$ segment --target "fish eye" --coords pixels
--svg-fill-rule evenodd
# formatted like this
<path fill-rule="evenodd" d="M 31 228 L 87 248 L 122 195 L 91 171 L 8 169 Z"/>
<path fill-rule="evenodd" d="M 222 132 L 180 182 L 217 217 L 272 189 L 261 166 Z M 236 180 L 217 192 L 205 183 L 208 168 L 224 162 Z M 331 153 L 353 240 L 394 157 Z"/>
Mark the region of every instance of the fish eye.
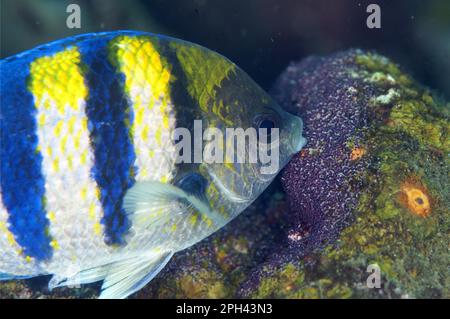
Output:
<path fill-rule="evenodd" d="M 272 134 L 272 130 L 275 128 L 279 128 L 279 120 L 275 114 L 263 114 L 255 117 L 254 122 L 254 127 L 257 131 L 258 140 L 265 143 L 270 144 L 275 141 L 274 140 Z M 266 138 L 262 138 L 264 133 L 265 136 L 266 134 Z"/>

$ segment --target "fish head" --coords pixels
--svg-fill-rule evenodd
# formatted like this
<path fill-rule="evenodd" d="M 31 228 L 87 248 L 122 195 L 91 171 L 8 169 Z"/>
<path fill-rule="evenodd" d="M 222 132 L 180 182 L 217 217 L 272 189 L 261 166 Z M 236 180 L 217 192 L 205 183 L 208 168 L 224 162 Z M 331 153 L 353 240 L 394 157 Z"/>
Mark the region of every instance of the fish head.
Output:
<path fill-rule="evenodd" d="M 294 154 L 300 151 L 306 142 L 302 135 L 303 125 L 300 118 L 285 111 L 241 69 L 235 66 L 216 88 L 213 103 L 209 107 L 209 111 L 205 116 L 208 128 L 221 131 L 223 135 L 223 144 L 218 143 L 212 138 L 205 136 L 208 141 L 204 147 L 204 160 L 200 167 L 200 171 L 208 180 L 210 185 L 207 190 L 208 200 L 215 210 L 228 213 L 230 217 L 236 216 L 260 195 Z M 217 154 L 217 149 L 223 153 L 223 163 L 208 161 L 208 153 Z M 215 153 L 210 151 L 215 147 Z"/>

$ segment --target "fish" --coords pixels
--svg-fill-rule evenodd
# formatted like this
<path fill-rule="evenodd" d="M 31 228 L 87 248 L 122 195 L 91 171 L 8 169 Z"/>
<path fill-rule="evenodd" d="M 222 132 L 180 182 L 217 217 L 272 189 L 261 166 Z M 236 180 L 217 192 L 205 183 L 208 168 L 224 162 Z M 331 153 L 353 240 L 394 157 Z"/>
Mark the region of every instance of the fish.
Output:
<path fill-rule="evenodd" d="M 48 284 L 50 290 L 63 286 L 76 286 L 103 280 L 100 298 L 125 298 L 144 287 L 164 268 L 174 254 L 193 245 L 217 231 L 238 215 L 260 195 L 290 158 L 307 143 L 302 134 L 302 119 L 283 110 L 243 71 L 228 59 L 211 50 L 189 42 L 161 35 L 135 31 L 114 31 L 78 35 L 39 46 L 0 61 L 0 146 L 0 280 L 15 280 L 52 274 Z M 257 152 L 264 148 L 271 154 L 278 153 L 278 165 L 269 172 L 263 172 L 264 162 L 238 161 L 227 158 L 222 162 L 204 159 L 180 160 L 188 150 L 179 147 L 180 141 L 204 152 L 211 144 L 201 145 L 205 138 L 195 139 L 179 132 L 197 134 L 195 121 L 201 121 L 201 133 L 214 129 L 221 131 L 228 128 L 257 129 L 265 134 L 258 135 Z M 215 152 L 222 152 L 230 143 L 217 140 Z M 269 135 L 275 128 L 278 134 Z"/>

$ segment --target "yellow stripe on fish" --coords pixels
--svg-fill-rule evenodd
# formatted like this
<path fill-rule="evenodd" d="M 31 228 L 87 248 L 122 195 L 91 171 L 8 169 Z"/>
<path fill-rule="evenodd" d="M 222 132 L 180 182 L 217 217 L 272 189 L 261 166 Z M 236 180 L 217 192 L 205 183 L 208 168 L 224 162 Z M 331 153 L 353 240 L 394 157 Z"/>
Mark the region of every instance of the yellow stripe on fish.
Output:
<path fill-rule="evenodd" d="M 43 173 L 46 178 L 45 191 L 45 204 L 47 212 L 47 217 L 50 221 L 49 232 L 53 239 L 50 244 L 54 250 L 52 260 L 58 261 L 61 266 L 61 260 L 71 259 L 72 269 L 67 269 L 68 273 L 76 272 L 83 262 L 88 260 L 100 251 L 106 251 L 108 248 L 104 242 L 101 222 L 102 214 L 102 208 L 99 198 L 98 186 L 91 176 L 91 170 L 94 164 L 93 153 L 89 141 L 89 133 L 87 125 L 86 104 L 86 99 L 89 93 L 82 74 L 80 54 L 76 47 L 70 47 L 63 51 L 37 59 L 31 63 L 29 89 L 33 95 L 37 112 L 38 125 L 37 132 L 39 142 L 38 146 L 43 158 Z M 76 247 L 87 245 L 93 248 L 90 255 L 81 251 Z"/>
<path fill-rule="evenodd" d="M 151 40 L 147 37 L 135 37 L 123 36 L 115 39 L 110 43 L 112 64 L 117 66 L 119 71 L 124 74 L 125 78 L 124 88 L 132 106 L 134 117 L 131 127 L 131 134 L 136 155 L 135 164 L 137 168 L 136 181 L 149 180 L 158 180 L 162 182 L 169 182 L 174 173 L 173 168 L 175 159 L 174 155 L 175 149 L 172 141 L 172 135 L 175 125 L 174 107 L 170 98 L 170 84 L 173 79 L 170 65 L 158 51 L 158 44 L 156 40 Z"/>

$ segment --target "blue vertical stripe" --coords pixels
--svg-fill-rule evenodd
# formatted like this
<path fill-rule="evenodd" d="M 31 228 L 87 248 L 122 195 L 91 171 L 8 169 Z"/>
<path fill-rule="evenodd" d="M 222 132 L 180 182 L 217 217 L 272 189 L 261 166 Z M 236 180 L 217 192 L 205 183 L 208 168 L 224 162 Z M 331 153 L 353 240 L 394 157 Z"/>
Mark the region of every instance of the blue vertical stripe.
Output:
<path fill-rule="evenodd" d="M 125 235 L 129 227 L 129 222 L 122 207 L 123 197 L 127 189 L 131 187 L 134 182 L 134 169 L 135 155 L 129 129 L 133 120 L 132 108 L 128 104 L 123 88 L 124 79 L 123 75 L 119 74 L 109 60 L 108 44 L 114 35 L 83 41 L 79 46 L 85 70 L 85 77 L 90 93 L 87 101 L 86 110 L 91 142 L 95 158 L 94 165 L 92 172 L 101 192 L 101 201 L 104 212 L 102 222 L 105 226 L 105 236 L 107 244 L 123 244 Z"/>
<path fill-rule="evenodd" d="M 29 67 L 33 57 L 29 55 L 21 58 L 10 58 L 0 62 L 0 157 L 0 181 L 2 200 L 9 214 L 8 220 L 9 224 L 9 229 L 13 234 L 17 243 L 21 246 L 25 255 L 41 260 L 49 259 L 52 254 L 51 239 L 48 233 L 49 221 L 46 216 L 45 205 L 45 181 L 42 172 L 42 155 L 37 151 L 38 139 L 37 135 L 36 110 L 33 97 L 26 86 L 30 75 Z"/>

